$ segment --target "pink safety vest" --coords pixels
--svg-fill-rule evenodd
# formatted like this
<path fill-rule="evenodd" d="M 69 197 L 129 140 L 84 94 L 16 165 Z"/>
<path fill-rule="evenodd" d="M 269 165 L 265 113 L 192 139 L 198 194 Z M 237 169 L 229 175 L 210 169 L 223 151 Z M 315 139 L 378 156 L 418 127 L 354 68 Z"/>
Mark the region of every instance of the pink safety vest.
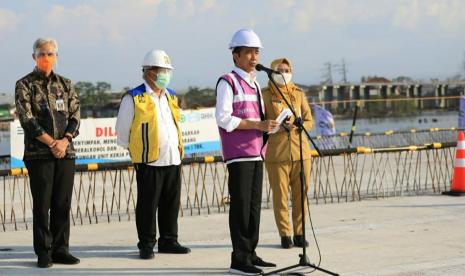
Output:
<path fill-rule="evenodd" d="M 244 158 L 257 157 L 261 156 L 261 151 L 263 144 L 263 133 L 258 130 L 250 130 L 238 129 L 228 132 L 219 127 L 219 132 L 221 140 L 224 161 L 240 158 Z M 242 119 L 254 119 L 258 121 L 261 121 L 257 95 L 259 92 L 257 87 L 253 88 L 235 72 L 233 72 L 222 76 L 218 81 L 224 80 L 232 87 L 233 95 L 233 109 L 232 116 L 238 117 Z"/>

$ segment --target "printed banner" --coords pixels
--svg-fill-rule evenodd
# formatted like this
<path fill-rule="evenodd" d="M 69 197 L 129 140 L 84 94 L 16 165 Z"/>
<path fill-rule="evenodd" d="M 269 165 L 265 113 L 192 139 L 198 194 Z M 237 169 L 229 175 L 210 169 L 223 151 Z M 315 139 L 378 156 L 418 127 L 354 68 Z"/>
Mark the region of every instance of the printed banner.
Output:
<path fill-rule="evenodd" d="M 116 144 L 116 134 L 115 130 L 116 118 L 101 118 L 99 119 L 82 119 L 79 131 L 79 135 L 73 141 L 77 154 L 77 164 L 97 163 L 126 161 L 130 161 L 129 152 Z M 216 125 L 214 108 L 205 109 L 182 111 L 181 116 L 181 127 L 183 140 L 185 151 L 185 157 L 208 155 L 221 154 L 221 148 L 218 130 Z M 25 167 L 22 159 L 24 148 L 24 134 L 18 119 L 10 123 L 10 136 L 8 144 L 11 154 L 11 168 Z"/>
<path fill-rule="evenodd" d="M 207 108 L 203 109 L 182 111 L 181 116 L 181 127 L 185 153 L 185 157 L 189 157 L 195 155 L 221 155 L 221 146 L 219 134 L 215 118 L 215 108 Z"/>

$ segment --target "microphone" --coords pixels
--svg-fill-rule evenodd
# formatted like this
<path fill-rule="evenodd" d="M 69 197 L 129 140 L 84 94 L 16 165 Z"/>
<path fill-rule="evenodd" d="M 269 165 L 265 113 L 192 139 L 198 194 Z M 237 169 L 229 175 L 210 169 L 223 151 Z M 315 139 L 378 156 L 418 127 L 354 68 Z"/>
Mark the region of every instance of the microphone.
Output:
<path fill-rule="evenodd" d="M 256 70 L 258 71 L 262 71 L 266 72 L 266 73 L 271 75 L 272 74 L 281 74 L 281 73 L 270 68 L 268 68 L 264 66 L 261 64 L 257 64 L 255 67 Z"/>

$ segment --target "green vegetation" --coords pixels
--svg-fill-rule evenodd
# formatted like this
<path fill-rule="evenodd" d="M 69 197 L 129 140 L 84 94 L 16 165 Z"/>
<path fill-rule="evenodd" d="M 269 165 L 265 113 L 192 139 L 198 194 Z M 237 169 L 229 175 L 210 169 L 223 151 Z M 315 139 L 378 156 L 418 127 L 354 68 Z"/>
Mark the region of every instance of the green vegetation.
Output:
<path fill-rule="evenodd" d="M 400 116 L 413 115 L 419 112 L 419 110 L 416 105 L 416 102 L 413 100 L 404 100 L 402 101 L 398 101 L 392 102 L 391 101 L 392 105 L 391 111 L 392 110 L 394 114 L 391 115 L 395 116 Z M 389 98 L 387 99 L 398 99 L 405 98 L 404 96 L 398 95 L 391 95 L 387 97 Z"/>
<path fill-rule="evenodd" d="M 104 82 L 96 82 L 96 84 L 89 82 L 77 82 L 74 87 L 79 96 L 81 107 L 93 107 L 97 108 L 105 106 L 109 101 L 111 97 L 110 95 L 111 91 L 111 84 Z"/>
<path fill-rule="evenodd" d="M 197 87 L 189 87 L 187 92 L 181 96 L 182 108 L 187 109 L 193 109 L 205 107 L 211 107 L 215 106 L 216 99 L 215 90 L 210 88 L 205 88 L 201 89 Z"/>
<path fill-rule="evenodd" d="M 127 89 L 125 87 L 125 91 L 116 93 L 111 93 L 111 84 L 104 82 L 96 82 L 95 84 L 91 82 L 77 82 L 74 87 L 79 96 L 80 101 L 81 105 L 81 117 L 83 118 L 92 117 L 96 118 L 103 117 L 115 117 L 117 114 L 120 102 L 121 97 Z"/>
<path fill-rule="evenodd" d="M 0 105 L 0 121 L 5 120 L 10 120 L 12 118 L 10 112 L 10 106 L 7 104 L 2 104 L 4 105 Z"/>
<path fill-rule="evenodd" d="M 76 82 L 75 88 L 79 96 L 81 104 L 81 109 L 88 113 L 93 113 L 87 115 L 92 117 L 95 112 L 91 111 L 104 108 L 118 108 L 121 97 L 129 88 L 128 87 L 124 88 L 124 91 L 116 93 L 111 93 L 111 84 L 104 82 L 96 82 L 95 84 L 91 82 Z M 207 107 L 214 107 L 216 98 L 214 89 L 209 88 L 189 87 L 185 94 L 178 94 L 181 101 L 182 108 L 187 109 L 191 109 Z"/>

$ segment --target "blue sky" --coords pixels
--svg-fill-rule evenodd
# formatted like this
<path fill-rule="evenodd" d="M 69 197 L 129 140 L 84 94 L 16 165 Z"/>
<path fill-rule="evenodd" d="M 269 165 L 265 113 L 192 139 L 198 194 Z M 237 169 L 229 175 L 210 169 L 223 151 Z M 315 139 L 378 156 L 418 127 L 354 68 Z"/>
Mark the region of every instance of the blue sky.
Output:
<path fill-rule="evenodd" d="M 286 56 L 294 63 L 294 81 L 305 84 L 318 84 L 322 79 L 324 63 L 329 62 L 336 64 L 344 58 L 347 64 L 349 81 L 358 82 L 362 76 L 375 75 L 393 78 L 402 75 L 425 80 L 432 78 L 442 79 L 464 72 L 462 66 L 465 50 L 465 15 L 465 0 L 280 0 L 217 0 L 123 0 L 54 1 L 50 0 L 1 0 L 0 5 L 0 58 L 4 66 L 0 69 L 0 93 L 10 93 L 14 91 L 15 81 L 32 70 L 34 63 L 31 57 L 33 41 L 39 37 L 55 37 L 59 44 L 59 61 L 56 71 L 75 81 L 103 81 L 111 83 L 114 91 L 127 86 L 134 86 L 141 82 L 140 64 L 145 53 L 152 48 L 163 48 L 171 57 L 175 69 L 171 86 L 180 91 L 190 86 L 214 87 L 218 76 L 230 70 L 232 66 L 231 55 L 227 47 L 232 34 L 238 29 L 245 27 L 254 29 L 264 45 L 260 58 L 261 63 L 268 65 L 274 58 Z M 333 80 L 340 80 L 341 76 L 334 71 Z M 261 75 L 260 79 L 264 85 L 265 78 Z"/>

